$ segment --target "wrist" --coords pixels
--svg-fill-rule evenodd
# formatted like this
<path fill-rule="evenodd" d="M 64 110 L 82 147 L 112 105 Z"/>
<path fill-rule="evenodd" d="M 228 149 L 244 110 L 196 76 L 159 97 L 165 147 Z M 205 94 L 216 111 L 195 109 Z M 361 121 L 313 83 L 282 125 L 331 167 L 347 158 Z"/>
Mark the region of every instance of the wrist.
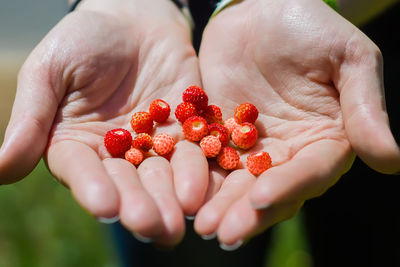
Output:
<path fill-rule="evenodd" d="M 111 1 L 107 0 L 82 0 L 76 8 L 76 10 L 83 10 L 102 13 L 116 17 L 119 19 L 135 24 L 142 21 L 148 24 L 161 23 L 173 23 L 184 24 L 184 26 L 190 29 L 192 26 L 190 13 L 187 8 L 180 9 L 178 5 L 171 0 L 115 0 Z M 185 8 L 185 1 L 179 0 L 183 5 Z"/>
<path fill-rule="evenodd" d="M 214 17 L 220 12 L 224 9 L 232 5 L 237 4 L 244 1 L 245 0 L 220 0 L 216 5 L 215 9 L 210 18 L 210 19 Z M 337 0 L 319 0 L 324 2 L 332 8 L 337 11 L 338 9 L 338 5 Z M 393 0 L 387 0 L 390 1 L 395 1 Z"/>

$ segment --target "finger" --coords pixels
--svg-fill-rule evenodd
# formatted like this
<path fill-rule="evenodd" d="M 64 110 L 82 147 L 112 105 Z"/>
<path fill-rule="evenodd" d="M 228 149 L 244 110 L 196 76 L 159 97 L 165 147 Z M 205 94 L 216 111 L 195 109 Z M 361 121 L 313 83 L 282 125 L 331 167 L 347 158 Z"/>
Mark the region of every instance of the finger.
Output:
<path fill-rule="evenodd" d="M 226 212 L 221 222 L 217 233 L 221 248 L 229 251 L 234 250 L 241 246 L 245 241 L 258 234 L 266 230 L 266 229 L 279 222 L 285 220 L 294 216 L 300 208 L 302 204 L 297 202 L 293 203 L 288 203 L 282 204 L 262 210 L 257 210 L 252 207 L 246 194 L 244 196 L 235 202 Z"/>
<path fill-rule="evenodd" d="M 134 166 L 126 160 L 120 159 L 106 158 L 103 163 L 110 177 L 111 177 L 115 184 L 120 196 L 120 201 L 119 216 L 122 224 L 135 235 L 149 240 L 153 239 L 162 233 L 163 229 L 163 224 L 160 211 L 153 200 L 144 188 L 139 180 L 139 176 Z"/>
<path fill-rule="evenodd" d="M 197 215 L 195 220 L 194 227 L 197 233 L 203 236 L 209 236 L 216 232 L 220 222 L 222 219 L 225 213 L 232 204 L 243 195 L 244 195 L 253 183 L 255 181 L 255 177 L 246 170 L 238 170 L 231 173 L 225 180 L 217 194 L 207 203 L 200 209 Z"/>
<path fill-rule="evenodd" d="M 200 147 L 189 141 L 181 141 L 176 144 L 176 149 L 171 159 L 171 166 L 173 170 L 175 191 L 183 210 L 186 215 L 191 216 L 195 215 L 202 204 L 206 195 L 209 177 L 208 170 L 208 163 Z"/>
<path fill-rule="evenodd" d="M 350 147 L 348 143 L 331 140 L 321 140 L 307 146 L 298 152 L 294 157 L 284 164 L 277 166 L 271 168 L 259 176 L 249 193 L 249 198 L 254 208 L 261 209 L 280 203 L 286 203 L 296 201 L 303 201 L 320 195 L 324 192 L 338 180 L 342 174 L 348 171 L 354 159 L 352 156 Z"/>
<path fill-rule="evenodd" d="M 138 169 L 140 179 L 144 187 L 153 199 L 155 202 L 162 216 L 164 231 L 155 241 L 155 242 L 164 246 L 173 246 L 180 242 L 183 237 L 185 229 L 184 218 L 183 214 L 174 190 L 173 184 L 172 171 L 169 162 L 165 159 L 161 157 L 150 157 L 141 163 Z"/>
<path fill-rule="evenodd" d="M 225 179 L 228 175 L 228 171 L 225 170 L 220 167 L 216 161 L 210 161 L 209 164 L 209 178 L 208 187 L 205 198 L 203 204 L 203 205 L 213 198 L 212 197 L 220 190 L 220 189 Z"/>
<path fill-rule="evenodd" d="M 10 120 L 5 135 L 4 141 L 0 150 L 0 184 L 6 184 L 11 183 L 23 178 L 30 173 L 37 164 L 43 154 L 47 144 L 48 136 L 58 105 L 58 98 L 54 86 L 49 80 L 48 73 L 41 59 L 33 63 L 35 55 L 32 55 L 26 62 L 20 72 L 18 80 L 18 86 Z"/>
<path fill-rule="evenodd" d="M 81 143 L 74 141 L 61 141 L 61 142 L 50 145 L 47 155 L 47 162 L 49 169 L 55 177 L 59 179 L 64 184 L 69 187 L 73 195 L 79 204 L 91 214 L 96 217 L 111 218 L 117 216 L 119 212 L 119 197 L 117 189 L 108 174 L 99 157 L 96 152 L 89 147 Z"/>
<path fill-rule="evenodd" d="M 395 173 L 400 171 L 400 150 L 391 132 L 389 122 L 388 115 L 386 111 L 382 69 L 382 57 L 377 47 L 373 45 L 371 41 L 362 39 L 362 42 L 371 44 L 370 46 L 349 41 L 348 49 L 346 51 L 344 62 L 340 65 L 339 76 L 337 86 L 340 92 L 340 98 L 345 126 L 346 132 L 353 148 L 357 154 L 364 162 L 377 171 L 388 174 Z"/>

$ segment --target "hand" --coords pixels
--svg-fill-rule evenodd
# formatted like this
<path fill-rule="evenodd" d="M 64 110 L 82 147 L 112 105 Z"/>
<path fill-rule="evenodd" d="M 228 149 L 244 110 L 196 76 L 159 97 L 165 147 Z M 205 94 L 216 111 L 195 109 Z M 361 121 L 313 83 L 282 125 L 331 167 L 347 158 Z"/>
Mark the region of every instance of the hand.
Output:
<path fill-rule="evenodd" d="M 258 107 L 260 114 L 256 124 L 259 130 L 259 140 L 256 147 L 242 153 L 242 163 L 249 153 L 263 150 L 270 153 L 274 166 L 256 178 L 247 171 L 242 169 L 226 174 L 212 170 L 208 201 L 199 211 L 195 220 L 195 230 L 202 235 L 217 233 L 220 242 L 229 248 L 277 223 L 294 215 L 306 200 L 320 195 L 336 182 L 350 167 L 354 158 L 351 148 L 371 167 L 383 173 L 393 173 L 400 170 L 400 151 L 391 133 L 385 108 L 382 73 L 382 59 L 378 48 L 362 33 L 321 1 L 309 0 L 270 1 L 248 0 L 225 9 L 210 22 L 204 33 L 199 56 L 203 84 L 212 100 L 221 107 L 226 118 L 233 116 L 233 110 L 240 103 L 249 102 Z"/>
<path fill-rule="evenodd" d="M 179 96 L 188 85 L 200 84 L 197 57 L 191 45 L 189 25 L 171 1 L 86 1 L 82 2 L 79 9 L 65 17 L 42 41 L 30 55 L 19 74 L 17 94 L 11 118 L 0 153 L 0 183 L 11 183 L 27 175 L 34 167 L 44 153 L 49 169 L 57 179 L 70 188 L 77 201 L 94 216 L 109 218 L 119 215 L 123 225 L 138 236 L 146 237 L 163 246 L 173 246 L 180 241 L 184 233 L 184 222 L 183 211 L 188 214 L 194 214 L 202 203 L 207 187 L 208 178 L 207 163 L 198 147 L 190 143 L 181 141 L 176 144 L 176 150 L 170 162 L 161 157 L 149 157 L 137 169 L 125 160 L 110 158 L 103 144 L 105 133 L 114 128 L 130 129 L 130 118 L 135 111 L 146 111 L 153 100 L 161 98 L 168 102 L 172 109 L 180 102 Z M 176 122 L 156 127 L 158 131 L 170 133 L 177 140 L 182 140 L 180 127 Z"/>

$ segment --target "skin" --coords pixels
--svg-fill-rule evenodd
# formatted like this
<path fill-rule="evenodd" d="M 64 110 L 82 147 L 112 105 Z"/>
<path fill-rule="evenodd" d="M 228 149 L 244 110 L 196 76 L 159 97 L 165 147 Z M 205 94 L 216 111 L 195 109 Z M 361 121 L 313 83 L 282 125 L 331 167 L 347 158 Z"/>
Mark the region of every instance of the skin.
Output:
<path fill-rule="evenodd" d="M 277 222 L 293 216 L 307 199 L 320 195 L 331 186 L 350 168 L 355 152 L 374 169 L 386 173 L 398 172 L 400 152 L 390 132 L 384 106 L 381 56 L 376 46 L 354 27 L 318 0 L 302 0 L 272 1 L 248 0 L 224 10 L 210 22 L 205 31 L 200 53 L 200 68 L 191 43 L 188 23 L 172 3 L 166 0 L 134 0 L 126 1 L 86 0 L 80 4 L 77 11 L 65 17 L 43 40 L 30 55 L 19 74 L 17 93 L 12 114 L 0 152 L 0 184 L 12 183 L 26 176 L 43 156 L 55 177 L 70 189 L 80 205 L 96 217 L 110 218 L 119 215 L 122 224 L 136 236 L 152 239 L 157 245 L 170 247 L 179 243 L 184 233 L 184 215 L 196 215 L 195 230 L 202 235 L 217 233 L 221 243 L 229 247 L 253 236 Z M 259 143 L 250 151 L 242 151 L 242 163 L 248 153 L 261 150 L 270 151 L 274 167 L 256 178 L 243 169 L 227 173 L 212 162 L 208 163 L 197 145 L 183 140 L 181 128 L 172 118 L 167 124 L 157 126 L 154 133 L 167 132 L 178 142 L 170 162 L 160 157 L 149 157 L 137 168 L 123 160 L 110 158 L 103 145 L 104 133 L 113 128 L 129 128 L 130 117 L 134 112 L 146 110 L 153 99 L 162 98 L 174 109 L 184 88 L 192 84 L 204 85 L 212 102 L 219 105 L 225 114 L 232 114 L 237 104 L 247 101 L 256 105 L 260 112 L 258 127 L 260 135 Z"/>
<path fill-rule="evenodd" d="M 172 117 L 168 122 L 157 126 L 153 133 L 166 132 L 173 136 L 177 142 L 171 163 L 161 157 L 149 157 L 137 168 L 123 160 L 111 158 L 103 144 L 105 133 L 113 128 L 124 128 L 130 130 L 130 117 L 136 111 L 147 111 L 150 104 L 154 99 L 161 98 L 168 102 L 173 110 L 180 101 L 179 97 L 185 88 L 193 84 L 201 85 L 197 56 L 191 44 L 191 34 L 189 25 L 174 4 L 166 0 L 107 1 L 88 1 L 80 3 L 78 10 L 66 16 L 37 46 L 23 65 L 18 78 L 18 88 L 12 114 L 0 152 L 0 184 L 13 183 L 29 174 L 43 155 L 50 171 L 58 180 L 69 188 L 79 204 L 96 218 L 110 218 L 118 216 L 125 227 L 136 235 L 151 239 L 160 246 L 173 247 L 182 239 L 185 230 L 184 214 L 190 215 L 195 213 L 202 203 L 206 193 L 208 182 L 207 162 L 196 145 L 183 140 L 180 127 Z"/>
<path fill-rule="evenodd" d="M 374 170 L 387 174 L 399 172 L 400 151 L 390 131 L 388 117 L 385 109 L 382 72 L 382 58 L 378 49 L 364 34 L 321 1 L 307 0 L 269 1 L 247 0 L 225 9 L 208 24 L 203 35 L 199 58 L 203 84 L 213 102 L 221 107 L 226 118 L 233 116 L 235 107 L 240 103 L 249 102 L 258 107 L 260 115 L 256 124 L 259 130 L 259 140 L 255 147 L 247 151 L 240 151 L 243 164 L 248 154 L 262 150 L 270 153 L 273 163 L 273 167 L 257 177 L 242 169 L 228 173 L 214 176 L 212 195 L 199 211 L 195 220 L 195 229 L 199 234 L 208 236 L 215 233 L 224 248 L 233 248 L 276 223 L 293 216 L 306 200 L 321 195 L 339 179 L 350 167 L 356 154 Z"/>

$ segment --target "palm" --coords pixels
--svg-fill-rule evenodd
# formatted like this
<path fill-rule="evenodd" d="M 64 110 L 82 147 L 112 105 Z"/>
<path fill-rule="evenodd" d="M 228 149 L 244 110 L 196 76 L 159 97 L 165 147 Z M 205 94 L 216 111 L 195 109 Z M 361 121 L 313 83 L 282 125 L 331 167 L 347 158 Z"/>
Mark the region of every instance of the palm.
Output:
<path fill-rule="evenodd" d="M 247 102 L 254 104 L 259 110 L 260 114 L 256 125 L 259 131 L 259 139 L 255 147 L 242 153 L 241 158 L 244 163 L 248 154 L 259 151 L 266 151 L 270 153 L 274 167 L 259 176 L 258 181 L 246 171 L 237 170 L 227 175 L 214 170 L 215 188 L 213 189 L 215 196 L 200 210 L 196 220 L 196 228 L 200 234 L 209 234 L 218 230 L 220 240 L 229 244 L 239 239 L 262 230 L 274 223 L 293 215 L 305 200 L 319 195 L 336 182 L 339 177 L 350 166 L 351 154 L 343 123 L 339 93 L 332 82 L 335 68 L 334 62 L 340 59 L 339 51 L 344 42 L 339 35 L 335 41 L 320 35 L 320 31 L 315 31 L 315 37 L 309 26 L 320 23 L 307 21 L 310 17 L 296 18 L 296 24 L 291 23 L 290 17 L 295 15 L 296 7 L 293 3 L 283 4 L 282 13 L 270 6 L 267 10 L 273 10 L 282 18 L 278 19 L 272 14 L 265 16 L 255 16 L 258 10 L 266 10 L 262 3 L 248 1 L 225 10 L 209 24 L 205 32 L 200 53 L 200 61 L 203 83 L 211 99 L 221 106 L 226 117 L 231 117 L 237 104 Z M 267 213 L 257 213 L 251 208 L 249 200 L 259 197 L 269 208 Z M 259 187 L 257 196 L 248 193 L 252 187 Z M 323 31 L 334 36 L 335 28 Z M 238 218 L 246 218 L 246 223 L 237 222 Z M 217 186 L 222 183 L 221 189 Z"/>
<path fill-rule="evenodd" d="M 65 82 L 67 86 L 56 117 L 51 142 L 51 146 L 63 141 L 72 141 L 81 143 L 89 147 L 97 153 L 101 159 L 110 157 L 103 144 L 104 135 L 108 130 L 119 127 L 130 129 L 129 122 L 133 113 L 139 111 L 147 111 L 151 102 L 159 97 L 170 103 L 172 110 L 179 102 L 179 96 L 187 85 L 199 83 L 199 77 L 196 58 L 191 46 L 181 41 L 181 33 L 172 31 L 164 31 L 158 35 L 144 36 L 145 42 L 140 43 L 138 36 L 144 34 L 136 29 L 128 29 L 117 22 L 110 23 L 110 19 L 97 14 L 89 20 L 95 20 L 97 27 L 101 27 L 101 32 L 80 32 L 76 38 L 84 38 L 78 47 L 72 47 L 68 53 L 71 58 L 71 63 L 62 67 L 64 71 L 73 70 Z M 166 131 L 181 139 L 176 123 L 166 123 L 155 128 L 155 132 Z M 76 26 L 86 23 L 77 18 Z M 68 27 L 74 27 L 74 22 L 68 21 Z M 178 35 L 174 38 L 170 38 L 172 34 Z M 66 61 L 59 59 L 60 63 Z"/>

